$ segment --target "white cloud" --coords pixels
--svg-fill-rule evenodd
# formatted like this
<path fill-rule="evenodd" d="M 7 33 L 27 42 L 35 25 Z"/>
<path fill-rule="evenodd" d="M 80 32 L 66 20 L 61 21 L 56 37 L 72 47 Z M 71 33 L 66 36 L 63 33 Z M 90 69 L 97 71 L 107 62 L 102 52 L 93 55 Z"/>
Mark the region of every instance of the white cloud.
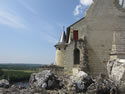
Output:
<path fill-rule="evenodd" d="M 35 8 L 32 8 L 29 4 L 25 2 L 27 0 L 16 0 L 21 4 L 28 10 L 34 14 L 37 14 L 36 10 L 33 9 Z"/>
<path fill-rule="evenodd" d="M 9 26 L 15 28 L 26 28 L 23 22 L 22 23 L 22 19 L 11 11 L 12 12 L 8 11 L 3 10 L 5 11 L 1 10 L 0 10 L 0 24 L 8 25 Z"/>
<path fill-rule="evenodd" d="M 76 16 L 77 16 L 83 12 L 85 6 L 90 6 L 93 2 L 93 0 L 80 0 L 80 3 L 77 5 L 76 6 L 73 13 L 75 17 Z"/>
<path fill-rule="evenodd" d="M 75 16 L 79 15 L 82 11 L 82 5 L 77 5 L 74 11 L 74 16 Z"/>
<path fill-rule="evenodd" d="M 80 0 L 80 3 L 83 5 L 88 6 L 92 4 L 93 2 L 93 0 Z"/>

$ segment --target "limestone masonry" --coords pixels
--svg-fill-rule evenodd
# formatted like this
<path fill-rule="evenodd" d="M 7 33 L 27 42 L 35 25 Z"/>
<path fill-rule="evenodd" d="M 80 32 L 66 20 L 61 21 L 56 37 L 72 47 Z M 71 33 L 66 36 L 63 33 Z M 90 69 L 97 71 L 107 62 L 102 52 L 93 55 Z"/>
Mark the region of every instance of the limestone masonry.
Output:
<path fill-rule="evenodd" d="M 106 66 L 108 61 L 112 59 L 118 58 L 121 59 L 125 59 L 125 12 L 125 0 L 115 0 L 94 0 L 94 2 L 90 7 L 86 13 L 87 15 L 75 23 L 68 27 L 67 28 L 66 34 L 63 32 L 59 42 L 55 45 L 56 49 L 56 65 L 62 67 L 64 67 L 64 73 L 69 75 L 77 72 L 78 71 L 82 70 L 94 76 L 98 75 L 101 72 L 106 72 L 107 74 L 107 70 Z"/>

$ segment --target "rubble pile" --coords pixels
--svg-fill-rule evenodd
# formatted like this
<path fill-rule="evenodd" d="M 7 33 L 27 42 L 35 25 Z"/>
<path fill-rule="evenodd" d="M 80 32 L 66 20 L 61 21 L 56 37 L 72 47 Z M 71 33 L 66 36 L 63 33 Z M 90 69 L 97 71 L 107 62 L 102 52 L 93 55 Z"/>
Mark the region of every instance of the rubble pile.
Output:
<path fill-rule="evenodd" d="M 13 88 L 15 87 L 9 87 L 11 88 L 6 89 L 8 88 L 0 88 L 0 94 L 48 94 L 46 90 L 38 89 L 32 88 L 34 89 L 30 88 L 24 89 L 17 88 L 19 87 Z"/>
<path fill-rule="evenodd" d="M 64 76 L 62 80 L 61 77 L 58 77 L 51 72 L 52 71 L 46 70 L 38 73 L 34 73 L 32 74 L 29 82 L 30 86 L 27 88 L 25 88 L 13 85 L 8 88 L 3 87 L 1 88 L 0 89 L 0 94 L 124 94 L 125 90 L 124 92 L 125 83 L 121 83 L 123 84 L 119 86 L 119 84 L 115 81 L 111 79 L 107 78 L 109 77 L 101 73 L 99 76 L 94 79 L 89 75 L 86 73 L 82 71 L 80 71 L 74 75 L 69 77 L 68 76 Z"/>
<path fill-rule="evenodd" d="M 116 84 L 120 85 L 119 86 L 119 88 L 122 94 L 124 94 L 125 92 L 125 59 L 113 59 L 115 60 L 110 60 L 107 65 L 107 67 L 109 78 L 116 82 Z"/>
<path fill-rule="evenodd" d="M 31 88 L 41 88 L 49 90 L 59 89 L 63 88 L 64 84 L 63 85 L 63 80 L 60 79 L 49 70 L 46 70 L 38 73 L 34 73 L 32 74 L 30 79 L 29 84 Z"/>
<path fill-rule="evenodd" d="M 110 60 L 107 65 L 107 67 L 109 78 L 113 79 L 112 80 L 120 82 L 121 81 L 125 81 L 125 59 L 113 59 L 115 60 Z"/>
<path fill-rule="evenodd" d="M 72 81 L 72 85 L 75 89 L 77 93 L 80 92 L 86 92 L 89 85 L 90 86 L 93 82 L 94 84 L 94 82 L 90 76 L 87 75 L 89 74 L 84 73 L 86 72 L 80 71 L 78 73 L 70 77 L 72 78 L 70 78 Z"/>
<path fill-rule="evenodd" d="M 9 87 L 9 82 L 7 80 L 3 79 L 1 80 L 0 81 L 0 87 L 7 88 Z"/>
<path fill-rule="evenodd" d="M 100 74 L 97 78 L 95 85 L 96 87 L 96 94 L 119 94 L 119 90 L 118 86 L 114 81 L 110 79 L 104 74 Z"/>

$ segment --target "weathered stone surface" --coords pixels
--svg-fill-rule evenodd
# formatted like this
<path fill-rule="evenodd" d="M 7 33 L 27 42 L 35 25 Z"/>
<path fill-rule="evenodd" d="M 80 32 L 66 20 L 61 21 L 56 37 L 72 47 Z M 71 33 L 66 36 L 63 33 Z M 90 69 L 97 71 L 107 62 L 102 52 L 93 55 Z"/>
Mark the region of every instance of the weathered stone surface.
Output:
<path fill-rule="evenodd" d="M 119 89 L 121 93 L 122 94 L 124 94 L 125 90 L 125 59 L 117 59 L 113 60 L 110 60 L 107 64 L 107 68 L 109 77 L 113 80 L 117 82 L 115 83 L 119 85 Z"/>
<path fill-rule="evenodd" d="M 50 94 L 52 93 L 47 93 L 47 91 L 46 90 L 42 90 L 41 88 L 41 90 L 37 90 L 34 88 L 35 89 L 27 88 L 29 89 L 25 89 L 11 88 L 7 89 L 3 88 L 0 88 L 0 94 Z"/>
<path fill-rule="evenodd" d="M 118 88 L 117 84 L 113 81 L 109 79 L 108 78 L 105 74 L 100 74 L 97 79 L 96 83 L 97 91 L 96 89 L 96 94 L 119 94 Z"/>
<path fill-rule="evenodd" d="M 54 75 L 50 70 L 46 70 L 38 73 L 33 73 L 31 76 L 29 83 L 30 87 L 35 88 L 33 87 L 37 88 L 52 89 L 59 89 L 63 87 L 63 80 L 57 78 L 56 75 Z"/>
<path fill-rule="evenodd" d="M 88 76 L 88 74 L 82 71 L 78 71 L 80 72 L 76 72 L 72 77 L 71 75 L 72 82 L 78 81 L 83 79 L 84 78 Z"/>
<path fill-rule="evenodd" d="M 73 81 L 72 82 L 71 88 L 73 89 L 74 86 L 74 91 L 79 92 L 86 92 L 88 87 L 94 82 L 90 76 L 87 75 L 89 74 L 84 73 L 86 72 L 80 71 L 76 74 L 75 74 L 69 78 Z"/>
<path fill-rule="evenodd" d="M 96 90 L 97 88 L 95 83 L 92 83 L 87 89 L 87 93 L 90 94 L 95 94 L 96 92 Z"/>
<path fill-rule="evenodd" d="M 88 88 L 87 93 L 90 94 L 121 94 L 120 91 L 118 84 L 116 84 L 116 82 L 110 79 L 104 74 L 101 73 L 97 78 L 96 77 L 95 83 L 91 84 Z"/>
<path fill-rule="evenodd" d="M 65 81 L 64 82 L 65 86 L 64 87 L 59 89 L 60 88 L 55 87 L 56 85 L 54 84 L 54 88 L 49 88 L 51 87 L 47 88 L 49 87 L 47 86 L 52 85 L 51 82 L 49 82 L 49 79 L 47 79 L 42 83 L 46 83 L 47 87 L 45 88 L 42 87 L 43 84 L 39 85 L 41 86 L 39 87 L 38 83 L 34 83 L 38 80 L 38 78 L 42 80 L 44 79 L 42 78 L 46 78 L 53 77 L 50 71 L 44 71 L 44 73 L 35 73 L 36 76 L 37 74 L 37 80 L 32 79 L 32 80 L 30 79 L 30 83 L 31 81 L 36 81 L 29 84 L 33 86 L 32 87 L 26 88 L 26 89 L 18 87 L 14 85 L 13 84 L 10 88 L 6 89 L 8 88 L 0 88 L 0 94 L 120 94 L 124 94 L 125 83 L 121 82 L 123 83 L 118 87 L 118 86 L 115 81 L 108 79 L 108 77 L 103 74 L 101 74 L 97 77 L 98 78 L 93 80 L 91 76 L 89 76 L 84 72 L 80 71 L 76 76 L 69 77 L 67 76 L 63 77 Z M 122 92 L 120 93 L 119 93 L 119 89 Z M 30 77 L 32 78 L 33 75 L 34 78 L 34 74 Z M 77 75 L 77 79 L 76 77 Z M 49 85 L 47 84 L 49 83 Z M 46 75 L 43 75 L 44 74 Z M 43 77 L 44 76 L 46 77 Z M 57 82 L 57 79 L 56 80 Z M 48 89 L 50 90 L 47 90 Z"/>
<path fill-rule="evenodd" d="M 125 92 L 125 82 L 123 81 L 121 81 L 121 83 L 119 87 L 121 94 L 124 94 Z"/>
<path fill-rule="evenodd" d="M 46 70 L 51 70 L 51 72 L 58 76 L 61 75 L 65 74 L 64 73 L 64 67 L 62 67 L 55 65 L 51 64 L 49 65 L 41 65 L 40 69 L 39 67 L 39 72 Z"/>
<path fill-rule="evenodd" d="M 9 86 L 9 82 L 7 80 L 3 79 L 1 80 L 0 81 L 0 87 L 8 88 Z"/>
<path fill-rule="evenodd" d="M 107 65 L 107 68 L 109 77 L 115 81 L 118 81 L 119 82 L 123 80 L 124 82 L 125 80 L 125 59 L 118 59 L 110 61 L 109 61 Z"/>
<path fill-rule="evenodd" d="M 58 53 L 58 51 L 62 51 L 58 54 L 57 54 L 57 59 L 61 59 L 59 60 L 64 61 L 63 63 L 64 65 L 64 69 L 68 75 L 68 73 L 70 74 L 72 73 L 72 69 L 75 68 L 83 67 L 83 69 L 85 69 L 83 63 L 84 63 L 84 59 L 83 55 L 86 58 L 88 55 L 88 62 L 84 64 L 88 64 L 90 73 L 91 74 L 94 76 L 100 75 L 98 74 L 101 72 L 105 72 L 107 73 L 106 69 L 106 65 L 110 57 L 109 56 L 110 52 L 111 53 L 112 46 L 113 34 L 114 32 L 119 33 L 116 39 L 117 45 L 117 50 L 121 52 L 121 53 L 125 52 L 125 12 L 122 11 L 118 9 L 116 5 L 113 3 L 118 0 L 93 0 L 94 2 L 88 10 L 85 17 L 84 17 L 67 28 L 67 33 L 66 37 L 67 41 L 67 47 L 62 50 L 57 50 L 57 53 Z M 76 65 L 74 63 L 74 52 L 73 52 L 75 48 L 79 49 L 80 51 L 80 64 Z M 85 55 L 84 44 L 85 43 L 84 41 L 82 46 L 79 41 L 80 40 L 84 40 L 85 36 L 87 41 L 86 47 L 87 46 L 87 56 L 86 56 Z M 78 40 L 75 41 L 74 39 L 74 35 L 73 35 L 75 30 L 79 31 L 78 32 Z M 125 54 L 121 55 L 119 56 L 123 58 L 125 57 Z"/>

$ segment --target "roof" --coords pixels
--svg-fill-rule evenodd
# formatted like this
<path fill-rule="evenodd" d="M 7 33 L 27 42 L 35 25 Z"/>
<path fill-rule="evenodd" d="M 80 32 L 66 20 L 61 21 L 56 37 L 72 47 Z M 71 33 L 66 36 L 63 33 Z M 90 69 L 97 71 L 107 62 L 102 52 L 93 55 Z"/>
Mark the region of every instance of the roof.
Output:
<path fill-rule="evenodd" d="M 83 17 L 77 21 L 69 26 L 67 27 L 70 27 L 76 24 L 82 20 L 86 18 L 84 17 Z"/>
<path fill-rule="evenodd" d="M 63 46 L 66 45 L 66 37 L 65 30 L 64 33 L 63 31 L 59 41 L 55 46 L 55 47 L 59 46 Z"/>
<path fill-rule="evenodd" d="M 65 43 L 66 41 L 66 37 L 65 32 L 62 32 L 62 34 L 60 38 L 59 43 Z"/>

